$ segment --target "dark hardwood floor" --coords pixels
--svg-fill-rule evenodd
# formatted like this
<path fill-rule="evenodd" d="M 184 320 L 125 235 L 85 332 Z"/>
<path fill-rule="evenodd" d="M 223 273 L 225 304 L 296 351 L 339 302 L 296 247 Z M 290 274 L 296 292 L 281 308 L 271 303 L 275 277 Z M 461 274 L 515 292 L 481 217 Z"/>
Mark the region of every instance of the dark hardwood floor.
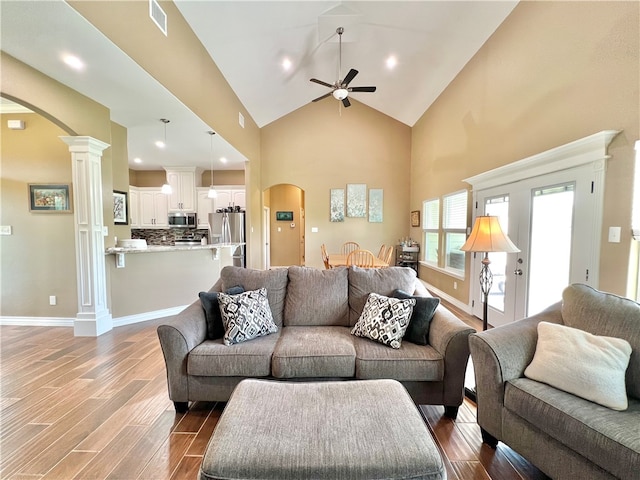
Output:
<path fill-rule="evenodd" d="M 224 405 L 204 402 L 195 402 L 187 414 L 177 414 L 168 398 L 164 364 L 156 332 L 159 320 L 114 329 L 98 338 L 74 337 L 72 328 L 1 326 L 0 331 L 0 370 L 1 374 L 0 423 L 0 478 L 17 480 L 52 479 L 196 479 L 204 451 Z M 443 408 L 439 406 L 419 406 L 445 460 L 450 480 L 489 479 L 500 480 L 540 479 L 547 478 L 513 451 L 501 444 L 496 451 L 481 443 L 479 428 L 475 421 L 475 404 L 466 400 L 455 422 L 443 416 Z"/>

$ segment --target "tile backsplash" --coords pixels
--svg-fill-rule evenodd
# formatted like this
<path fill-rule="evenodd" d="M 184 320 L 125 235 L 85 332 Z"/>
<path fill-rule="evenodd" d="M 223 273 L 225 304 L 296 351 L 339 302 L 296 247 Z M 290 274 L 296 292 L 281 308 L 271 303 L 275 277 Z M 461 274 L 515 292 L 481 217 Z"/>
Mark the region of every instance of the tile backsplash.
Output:
<path fill-rule="evenodd" d="M 145 239 L 148 245 L 152 245 L 169 246 L 173 245 L 176 238 L 192 237 L 196 240 L 200 240 L 203 236 L 208 237 L 208 229 L 193 229 L 178 228 L 174 229 L 131 229 L 131 239 Z"/>

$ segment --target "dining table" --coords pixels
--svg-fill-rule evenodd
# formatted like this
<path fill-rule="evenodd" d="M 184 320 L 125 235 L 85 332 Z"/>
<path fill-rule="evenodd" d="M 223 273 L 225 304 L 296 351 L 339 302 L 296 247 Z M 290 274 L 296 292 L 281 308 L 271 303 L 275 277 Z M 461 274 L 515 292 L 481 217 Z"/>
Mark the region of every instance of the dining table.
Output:
<path fill-rule="evenodd" d="M 329 259 L 328 261 L 331 268 L 342 266 L 347 266 L 347 254 L 338 253 L 328 254 Z M 380 268 L 389 267 L 389 263 L 385 262 L 385 261 L 375 257 L 374 262 L 374 268 Z"/>

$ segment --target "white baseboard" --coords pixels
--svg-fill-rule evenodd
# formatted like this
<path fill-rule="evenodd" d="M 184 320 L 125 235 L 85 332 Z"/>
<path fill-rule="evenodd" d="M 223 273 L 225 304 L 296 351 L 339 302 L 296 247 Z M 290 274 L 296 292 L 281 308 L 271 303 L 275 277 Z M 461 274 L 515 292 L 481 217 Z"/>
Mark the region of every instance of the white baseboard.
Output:
<path fill-rule="evenodd" d="M 74 327 L 75 318 L 45 317 L 30 317 L 8 316 L 0 316 L 0 325 L 27 326 L 70 327 Z M 165 309 L 115 318 L 113 320 L 113 327 L 123 326 L 165 317 L 175 315 L 179 313 L 187 307 L 187 304 L 182 306 L 174 307 Z"/>
<path fill-rule="evenodd" d="M 27 326 L 39 326 L 62 327 L 73 327 L 75 319 L 73 318 L 51 317 L 32 317 L 10 316 L 2 316 L 0 319 L 0 325 Z"/>
<path fill-rule="evenodd" d="M 460 301 L 454 298 L 443 292 L 421 279 L 419 279 L 428 290 L 434 295 L 441 298 L 451 304 L 458 308 L 469 315 L 473 315 L 471 306 Z"/>
<path fill-rule="evenodd" d="M 113 320 L 113 326 L 116 327 L 133 324 L 165 317 L 176 315 L 186 308 L 189 305 L 182 305 L 184 306 L 173 307 L 165 309 L 137 314 L 115 318 Z"/>

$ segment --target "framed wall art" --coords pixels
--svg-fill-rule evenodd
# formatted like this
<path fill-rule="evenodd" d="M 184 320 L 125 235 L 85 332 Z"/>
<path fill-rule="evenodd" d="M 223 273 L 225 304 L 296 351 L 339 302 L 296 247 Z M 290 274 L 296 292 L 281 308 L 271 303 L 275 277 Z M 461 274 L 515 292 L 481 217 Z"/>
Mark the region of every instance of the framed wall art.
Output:
<path fill-rule="evenodd" d="M 72 212 L 71 184 L 28 184 L 29 196 L 29 209 L 31 212 L 68 213 Z"/>
<path fill-rule="evenodd" d="M 366 184 L 347 184 L 347 189 L 346 193 L 347 199 L 347 217 L 351 217 L 362 218 L 366 217 L 367 205 L 366 206 L 367 189 Z"/>
<path fill-rule="evenodd" d="M 410 215 L 411 221 L 411 226 L 414 227 L 420 227 L 420 211 L 411 211 L 411 217 Z"/>
<path fill-rule="evenodd" d="M 293 212 L 291 211 L 277 211 L 276 214 L 276 221 L 289 221 L 289 222 L 293 221 Z"/>
<path fill-rule="evenodd" d="M 128 204 L 127 193 L 122 191 L 117 191 L 113 190 L 113 204 L 114 224 L 119 225 L 128 225 Z"/>
<path fill-rule="evenodd" d="M 344 189 L 330 189 L 330 222 L 343 222 L 345 217 L 345 193 Z"/>
<path fill-rule="evenodd" d="M 374 223 L 383 223 L 383 189 L 369 189 L 369 199 L 368 218 L 369 222 Z"/>

